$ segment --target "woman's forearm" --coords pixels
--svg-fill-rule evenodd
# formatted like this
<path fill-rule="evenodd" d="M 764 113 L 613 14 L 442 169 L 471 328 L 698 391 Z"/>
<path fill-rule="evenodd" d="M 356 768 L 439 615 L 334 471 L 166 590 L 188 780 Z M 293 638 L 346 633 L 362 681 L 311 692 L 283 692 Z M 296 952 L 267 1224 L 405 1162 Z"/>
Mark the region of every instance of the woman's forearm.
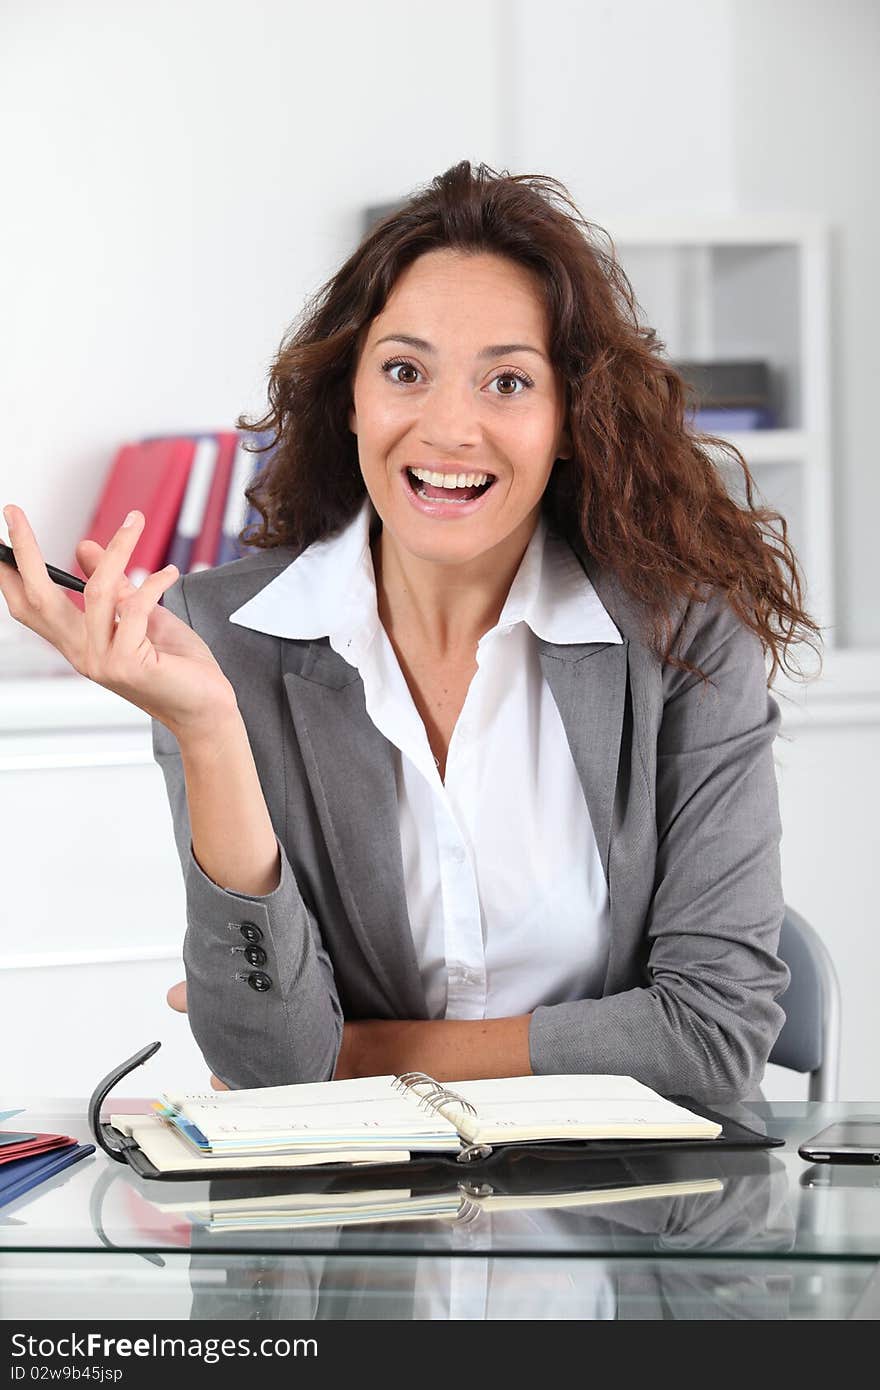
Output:
<path fill-rule="evenodd" d="M 416 1071 L 422 1071 L 439 1081 L 466 1080 L 531 1074 L 529 1047 L 530 1014 L 506 1018 L 482 1020 L 370 1020 L 346 1021 L 335 1074 L 335 1079 Z"/>
<path fill-rule="evenodd" d="M 179 738 L 190 821 L 193 854 L 204 873 L 219 886 L 240 893 L 261 896 L 274 892 L 280 881 L 280 856 L 275 832 L 267 808 L 246 729 L 239 712 L 213 725 L 209 733 Z"/>

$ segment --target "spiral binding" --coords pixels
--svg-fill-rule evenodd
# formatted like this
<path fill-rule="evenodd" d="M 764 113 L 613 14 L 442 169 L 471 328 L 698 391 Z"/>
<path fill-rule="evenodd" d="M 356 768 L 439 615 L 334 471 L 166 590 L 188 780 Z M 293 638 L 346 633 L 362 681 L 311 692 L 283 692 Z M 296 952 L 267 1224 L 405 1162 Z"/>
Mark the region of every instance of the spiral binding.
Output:
<path fill-rule="evenodd" d="M 426 1072 L 403 1072 L 392 1081 L 391 1085 L 401 1091 L 412 1091 L 418 1086 L 427 1086 L 428 1090 L 418 1098 L 418 1105 L 423 1105 L 427 1111 L 433 1111 L 445 1119 L 449 1119 L 449 1115 L 443 1115 L 443 1105 L 460 1105 L 474 1116 L 478 1109 L 456 1091 L 450 1091 L 448 1086 L 443 1086 Z M 491 1144 L 466 1144 L 456 1156 L 456 1163 L 474 1163 L 491 1155 L 492 1149 Z"/>
<path fill-rule="evenodd" d="M 476 1117 L 477 1112 L 474 1106 L 457 1093 L 447 1088 L 425 1073 L 414 1071 L 396 1076 L 392 1086 L 404 1090 L 414 1090 L 420 1086 L 426 1086 L 430 1089 L 424 1094 L 420 1094 L 418 1103 L 420 1107 L 442 1114 L 442 1106 L 451 1103 L 457 1103 Z"/>
<path fill-rule="evenodd" d="M 426 1073 L 414 1071 L 401 1074 L 395 1077 L 392 1086 L 402 1090 L 414 1091 L 419 1087 L 429 1088 L 424 1094 L 419 1094 L 419 1106 L 443 1115 L 443 1106 L 455 1103 L 476 1116 L 476 1107 L 456 1092 L 444 1086 Z M 470 1163 L 489 1157 L 492 1153 L 491 1145 L 472 1143 L 463 1146 L 455 1160 L 460 1163 Z"/>

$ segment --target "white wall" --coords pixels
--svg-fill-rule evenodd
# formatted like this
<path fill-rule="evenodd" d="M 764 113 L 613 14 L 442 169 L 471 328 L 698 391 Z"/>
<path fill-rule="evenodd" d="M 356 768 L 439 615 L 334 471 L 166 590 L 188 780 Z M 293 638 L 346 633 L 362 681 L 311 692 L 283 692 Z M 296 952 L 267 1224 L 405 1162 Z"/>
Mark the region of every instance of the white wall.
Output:
<path fill-rule="evenodd" d="M 731 45 L 733 22 L 730 0 L 680 0 L 660 5 L 651 0 L 558 0 L 543 6 L 513 0 L 509 13 L 516 38 L 517 118 L 512 129 L 512 159 L 519 170 L 548 172 L 566 183 L 589 219 L 599 221 L 613 233 L 614 214 L 734 211 L 734 128 L 736 109 L 731 95 L 736 84 Z"/>
<path fill-rule="evenodd" d="M 878 1066 L 880 1043 L 877 1019 L 876 981 L 880 975 L 880 933 L 878 929 L 877 866 L 880 861 L 880 818 L 870 808 L 863 816 L 852 809 L 870 805 L 880 761 L 880 706 L 879 702 L 861 715 L 840 708 L 837 719 L 785 729 L 774 746 L 783 830 L 781 853 L 786 902 L 819 929 L 831 952 L 839 979 L 842 1005 L 841 1096 L 849 1100 L 878 1099 Z M 782 1097 L 794 1093 L 800 1080 L 789 1073 L 768 1078 L 767 1094 Z"/>
<path fill-rule="evenodd" d="M 8 0 L 0 12 L 0 125 L 6 198 L 0 229 L 0 421 L 0 504 L 16 502 L 29 512 L 48 559 L 69 565 L 117 444 L 140 433 L 230 426 L 240 411 L 260 408 L 267 366 L 287 325 L 357 240 L 363 206 L 396 198 L 461 158 L 560 177 L 588 216 L 609 228 L 624 214 L 784 210 L 817 214 L 837 227 L 835 318 L 839 641 L 880 644 L 874 522 L 879 502 L 869 415 L 876 394 L 879 196 L 871 177 L 878 116 L 878 11 L 871 3 L 845 0 L 827 13 L 817 0 L 668 0 L 445 3 L 442 11 L 379 0 L 322 7 L 277 0 L 157 0 L 148 8 L 102 0 Z M 782 751 L 785 894 L 819 927 L 842 963 L 846 1008 L 844 1094 L 872 1097 L 877 1031 L 871 983 L 880 970 L 876 919 L 878 836 L 873 790 L 880 759 L 877 735 L 880 684 L 872 673 L 860 717 Z M 152 837 L 139 891 L 154 893 L 152 915 L 138 902 L 138 941 L 161 948 L 179 915 L 179 883 L 168 821 L 151 814 L 161 806 L 161 774 L 121 769 L 88 782 L 111 809 L 127 796 L 130 776 L 146 779 L 139 834 Z M 13 911 L 3 914 L 3 957 L 41 949 L 37 924 L 57 913 L 41 836 L 20 835 L 25 813 L 6 795 L 0 822 Z M 8 971 L 5 986 L 19 1004 L 47 989 L 66 1023 L 76 1018 L 80 982 L 105 976 L 117 995 L 155 999 L 178 969 L 161 961 L 71 967 L 75 975 Z M 63 899 L 72 941 L 126 941 L 113 875 L 101 885 L 106 848 L 92 839 L 78 846 L 83 875 Z M 108 1007 L 108 1063 L 157 1027 L 191 1059 L 181 1022 L 151 1005 L 130 1015 Z M 96 1061 L 91 1025 L 64 1038 L 65 1068 L 81 1090 Z M 43 644 L 11 621 L 0 603 L 0 641 L 36 653 Z M 34 816 L 41 801 L 33 779 L 18 803 Z"/>

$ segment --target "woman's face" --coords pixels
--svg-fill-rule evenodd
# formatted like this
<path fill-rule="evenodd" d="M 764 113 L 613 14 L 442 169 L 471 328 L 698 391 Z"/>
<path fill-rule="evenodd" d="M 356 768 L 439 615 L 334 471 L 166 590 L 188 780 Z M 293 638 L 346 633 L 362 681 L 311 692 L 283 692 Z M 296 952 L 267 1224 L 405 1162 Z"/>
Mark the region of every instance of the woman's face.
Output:
<path fill-rule="evenodd" d="M 440 249 L 422 255 L 401 274 L 382 312 L 370 323 L 356 369 L 349 423 L 357 437 L 360 466 L 368 493 L 387 530 L 404 549 L 425 559 L 456 564 L 473 560 L 504 542 L 525 547 L 539 517 L 540 501 L 556 458 L 571 455 L 565 424 L 564 387 L 550 360 L 545 309 L 530 271 L 498 255 Z M 406 466 L 446 475 L 492 475 L 493 480 L 478 501 L 417 499 Z M 437 484 L 427 480 L 426 495 L 437 492 Z M 444 487 L 440 498 L 459 496 Z"/>

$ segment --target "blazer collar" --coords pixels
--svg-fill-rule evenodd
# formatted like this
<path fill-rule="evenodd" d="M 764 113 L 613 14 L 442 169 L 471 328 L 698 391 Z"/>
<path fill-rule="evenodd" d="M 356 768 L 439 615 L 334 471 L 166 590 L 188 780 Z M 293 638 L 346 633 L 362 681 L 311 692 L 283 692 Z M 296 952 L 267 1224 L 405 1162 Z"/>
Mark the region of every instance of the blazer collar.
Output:
<path fill-rule="evenodd" d="M 359 666 L 360 657 L 372 641 L 379 623 L 370 539 L 380 521 L 368 495 L 356 516 L 337 535 L 310 545 L 230 616 L 230 621 L 270 635 L 295 640 L 328 638 L 332 650 L 345 654 L 353 666 Z M 591 642 L 620 642 L 622 638 L 583 566 L 579 563 L 569 543 L 552 531 L 542 513 L 524 554 L 498 620 L 502 628 L 524 620 L 539 639 L 561 645 Z"/>

